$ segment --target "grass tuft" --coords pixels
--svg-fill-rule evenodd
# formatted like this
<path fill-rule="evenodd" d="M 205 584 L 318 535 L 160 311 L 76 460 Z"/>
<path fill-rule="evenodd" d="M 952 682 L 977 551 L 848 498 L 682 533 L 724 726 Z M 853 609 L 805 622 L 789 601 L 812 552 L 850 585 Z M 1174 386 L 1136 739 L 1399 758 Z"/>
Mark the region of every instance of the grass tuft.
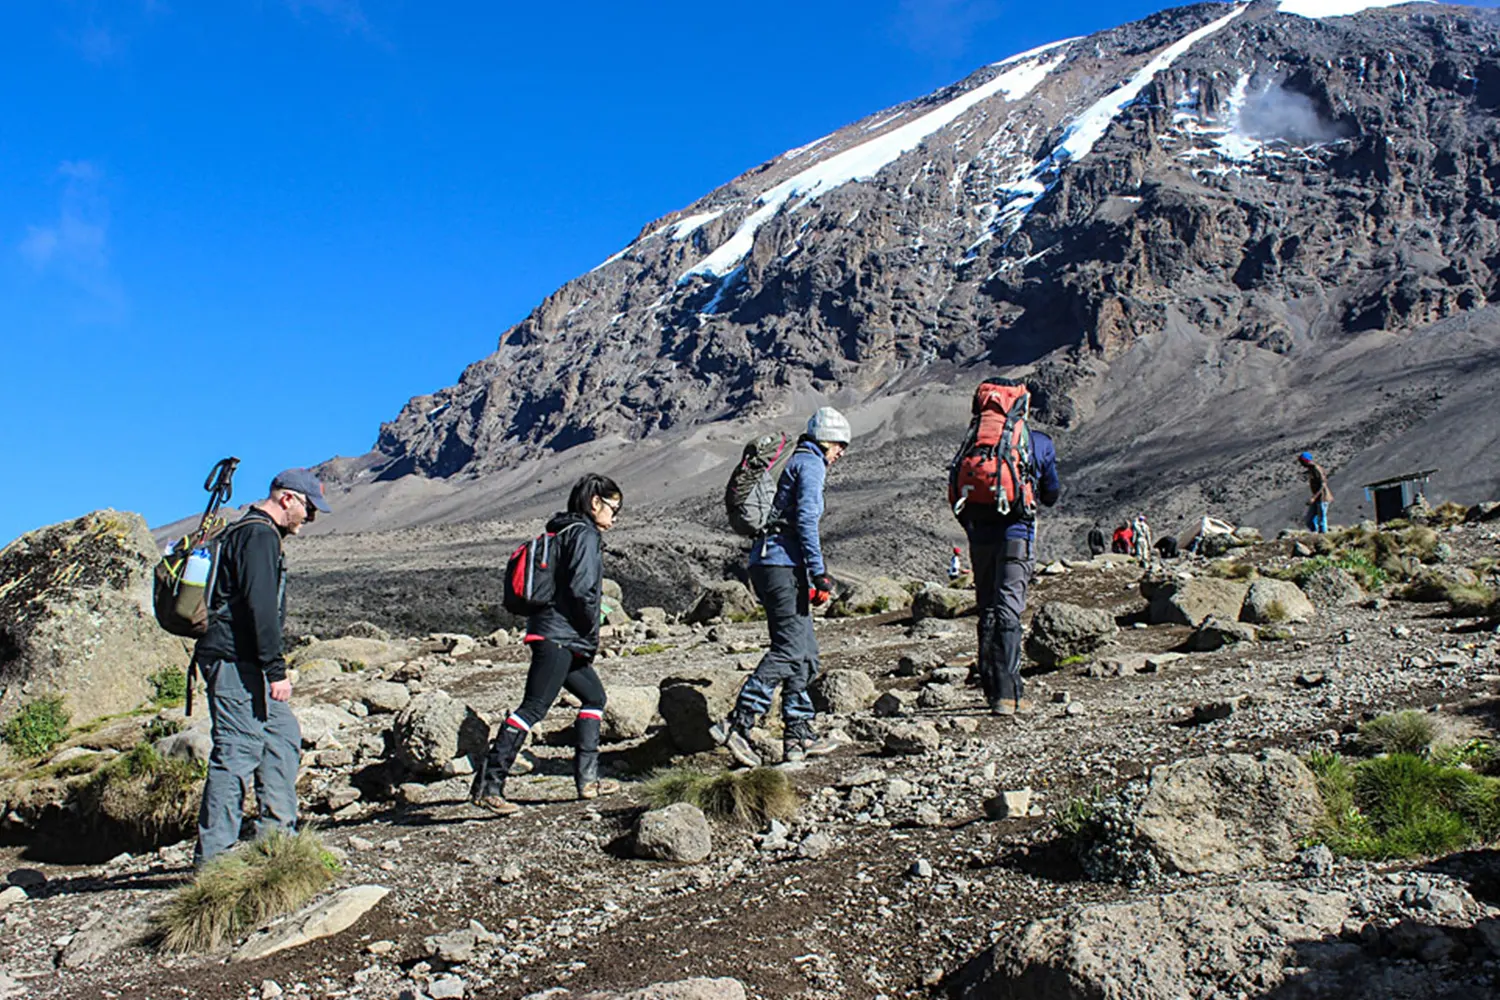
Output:
<path fill-rule="evenodd" d="M 1278 599 L 1270 602 L 1266 607 L 1264 613 L 1267 622 L 1274 623 L 1286 622 L 1290 616 L 1290 614 L 1283 602 Z"/>
<path fill-rule="evenodd" d="M 621 650 L 621 656 L 641 656 L 652 655 L 673 649 L 674 645 L 653 641 L 631 648 Z"/>
<path fill-rule="evenodd" d="M 1432 761 L 1414 754 L 1399 753 L 1351 765 L 1336 754 L 1315 754 L 1307 759 L 1325 803 L 1325 818 L 1313 836 L 1341 855 L 1372 860 L 1438 855 L 1494 839 L 1500 831 L 1500 780 Z"/>
<path fill-rule="evenodd" d="M 25 703 L 0 729 L 0 739 L 22 757 L 35 758 L 47 754 L 67 737 L 70 717 L 61 695 L 46 695 Z"/>
<path fill-rule="evenodd" d="M 1430 714 L 1414 710 L 1405 710 L 1400 712 L 1385 714 L 1362 724 L 1359 729 L 1361 742 L 1373 752 L 1421 755 L 1429 751 L 1437 735 L 1437 723 Z"/>
<path fill-rule="evenodd" d="M 654 774 L 643 785 L 644 796 L 654 809 L 685 801 L 700 808 L 708 817 L 734 822 L 746 827 L 761 828 L 772 819 L 788 819 L 795 815 L 799 804 L 797 793 L 785 774 L 773 768 L 761 767 L 743 771 L 706 772 L 688 768 L 675 768 Z"/>
<path fill-rule="evenodd" d="M 315 834 L 305 828 L 294 835 L 278 831 L 208 862 L 192 883 L 178 890 L 155 918 L 162 949 L 171 952 L 209 952 L 259 927 L 273 917 L 295 910 L 332 882 L 340 867 Z"/>
<path fill-rule="evenodd" d="M 1227 579 L 1246 580 L 1254 578 L 1257 574 L 1255 566 L 1247 562 L 1226 559 L 1216 561 L 1210 564 L 1209 571 L 1214 576 Z"/>

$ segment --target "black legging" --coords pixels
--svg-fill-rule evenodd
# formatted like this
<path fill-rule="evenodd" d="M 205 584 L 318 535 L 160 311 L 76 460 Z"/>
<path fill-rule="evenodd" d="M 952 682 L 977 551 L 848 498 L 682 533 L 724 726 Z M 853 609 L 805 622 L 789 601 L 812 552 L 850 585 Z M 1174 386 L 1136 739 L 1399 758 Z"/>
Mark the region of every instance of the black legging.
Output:
<path fill-rule="evenodd" d="M 545 717 L 564 687 L 581 701 L 580 716 L 589 713 L 595 718 L 601 717 L 606 701 L 606 693 L 591 659 L 577 655 L 552 640 L 544 639 L 531 644 L 532 662 L 527 676 L 523 700 L 513 714 L 524 724 L 520 727 L 528 731 Z"/>

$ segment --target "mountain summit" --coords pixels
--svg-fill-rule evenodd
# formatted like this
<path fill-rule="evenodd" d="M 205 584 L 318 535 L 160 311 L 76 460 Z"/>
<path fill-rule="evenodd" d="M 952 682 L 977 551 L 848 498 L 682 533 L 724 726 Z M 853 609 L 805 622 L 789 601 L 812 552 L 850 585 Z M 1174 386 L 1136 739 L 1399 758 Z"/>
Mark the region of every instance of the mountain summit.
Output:
<path fill-rule="evenodd" d="M 1256 462 L 1281 458 L 1283 436 L 1331 452 L 1336 464 L 1375 469 L 1431 447 L 1419 430 L 1496 364 L 1491 304 L 1500 294 L 1496 148 L 1500 138 L 1500 18 L 1490 10 L 1422 3 L 1393 6 L 1349 0 L 1260 0 L 1190 5 L 1084 38 L 1062 40 L 986 66 L 944 90 L 881 112 L 767 162 L 643 230 L 629 246 L 555 292 L 449 388 L 413 399 L 381 432 L 370 462 L 383 477 L 479 475 L 606 436 L 640 440 L 728 417 L 758 417 L 815 394 L 853 405 L 929 380 L 969 382 L 1000 367 L 1030 371 L 1042 417 L 1073 435 L 1071 453 L 1097 459 L 1098 494 L 1129 500 L 1168 479 L 1198 484 L 1183 508 L 1236 495 L 1242 510 L 1273 497 L 1256 486 Z"/>

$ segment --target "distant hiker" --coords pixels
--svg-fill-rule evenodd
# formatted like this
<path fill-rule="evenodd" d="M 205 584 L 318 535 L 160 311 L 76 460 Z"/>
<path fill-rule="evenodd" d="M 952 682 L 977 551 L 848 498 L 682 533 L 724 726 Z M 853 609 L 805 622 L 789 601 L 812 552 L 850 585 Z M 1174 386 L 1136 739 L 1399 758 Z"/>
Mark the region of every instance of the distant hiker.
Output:
<path fill-rule="evenodd" d="M 1037 502 L 1052 507 L 1061 495 L 1054 444 L 1048 435 L 1030 429 L 1028 422 L 1030 396 L 1025 384 L 989 380 L 979 385 L 972 403 L 973 416 L 968 433 L 949 468 L 949 501 L 968 537 L 978 602 L 978 665 L 983 692 L 993 715 L 1011 715 L 1032 711 L 1020 673 L 1022 645 L 1022 615 L 1034 570 Z"/>
<path fill-rule="evenodd" d="M 300 761 L 301 729 L 289 705 L 293 685 L 287 677 L 282 635 L 285 612 L 285 566 L 281 542 L 315 519 L 317 511 L 329 512 L 318 477 L 308 469 L 287 469 L 273 478 L 267 498 L 253 504 L 229 530 L 220 548 L 207 601 L 208 625 L 194 652 L 194 667 L 205 679 L 211 726 L 212 748 L 200 805 L 194 863 L 198 867 L 235 846 L 240 836 L 245 794 L 253 782 L 258 812 L 256 836 L 278 829 L 294 830 L 297 822 L 296 783 Z"/>
<path fill-rule="evenodd" d="M 953 547 L 948 569 L 948 576 L 950 584 L 966 574 L 963 565 L 960 547 Z"/>
<path fill-rule="evenodd" d="M 1133 548 L 1133 531 L 1128 525 L 1121 524 L 1114 531 L 1112 537 L 1111 552 L 1118 554 L 1130 554 Z"/>
<path fill-rule="evenodd" d="M 1155 547 L 1158 554 L 1164 559 L 1176 559 L 1179 555 L 1179 548 L 1177 540 L 1174 536 L 1169 535 L 1163 537 L 1156 542 Z"/>
<path fill-rule="evenodd" d="M 1096 558 L 1106 551 L 1106 543 L 1101 524 L 1096 521 L 1088 534 L 1087 543 L 1091 556 Z"/>
<path fill-rule="evenodd" d="M 1306 472 L 1311 492 L 1306 513 L 1306 524 L 1309 531 L 1322 534 L 1327 532 L 1327 509 L 1333 498 L 1326 471 L 1319 465 L 1315 463 L 1310 452 L 1304 451 L 1297 457 Z"/>
<path fill-rule="evenodd" d="M 1153 550 L 1153 541 L 1151 529 L 1144 513 L 1137 514 L 1131 525 L 1132 543 L 1134 554 L 1143 568 L 1149 568 L 1152 560 Z"/>
<path fill-rule="evenodd" d="M 551 597 L 528 617 L 524 640 L 530 648 L 531 660 L 521 704 L 508 715 L 481 762 L 471 785 L 470 798 L 473 803 L 500 815 L 516 814 L 522 807 L 504 797 L 504 784 L 531 729 L 543 720 L 564 687 L 581 702 L 574 724 L 576 744 L 574 763 L 575 787 L 580 800 L 618 793 L 619 783 L 598 777 L 599 736 L 607 696 L 593 662 L 598 651 L 603 574 L 601 532 L 611 530 L 622 506 L 622 491 L 612 479 L 591 472 L 581 477 L 571 490 L 566 511 L 554 515 L 546 525 L 547 538 L 555 547 L 549 564 L 554 573 Z"/>
<path fill-rule="evenodd" d="M 819 671 L 819 654 L 811 613 L 812 606 L 826 604 L 835 592 L 835 580 L 828 574 L 821 547 L 820 521 L 824 511 L 824 489 L 828 469 L 844 454 L 852 438 L 850 422 L 837 410 L 825 406 L 814 413 L 778 481 L 771 524 L 750 550 L 748 573 L 753 590 L 766 610 L 770 648 L 741 688 L 731 714 L 710 729 L 714 741 L 726 746 L 736 761 L 751 768 L 762 762 L 748 740 L 750 731 L 769 708 L 777 685 L 781 685 L 783 724 L 783 760 L 792 761 L 833 752 L 837 743 L 816 737 L 812 725 L 816 715 L 807 689 Z"/>

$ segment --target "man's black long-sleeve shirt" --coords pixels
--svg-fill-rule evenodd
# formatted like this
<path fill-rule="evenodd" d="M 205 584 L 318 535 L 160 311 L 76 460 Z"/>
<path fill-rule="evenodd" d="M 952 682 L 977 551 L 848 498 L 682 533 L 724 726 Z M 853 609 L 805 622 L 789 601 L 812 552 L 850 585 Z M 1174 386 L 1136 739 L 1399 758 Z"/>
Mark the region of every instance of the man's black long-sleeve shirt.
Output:
<path fill-rule="evenodd" d="M 209 620 L 206 633 L 198 642 L 196 656 L 200 663 L 221 660 L 254 665 L 272 682 L 286 679 L 282 632 L 285 612 L 285 570 L 280 529 L 265 512 L 252 508 L 242 519 L 229 527 L 219 549 L 213 592 L 209 597 Z"/>

